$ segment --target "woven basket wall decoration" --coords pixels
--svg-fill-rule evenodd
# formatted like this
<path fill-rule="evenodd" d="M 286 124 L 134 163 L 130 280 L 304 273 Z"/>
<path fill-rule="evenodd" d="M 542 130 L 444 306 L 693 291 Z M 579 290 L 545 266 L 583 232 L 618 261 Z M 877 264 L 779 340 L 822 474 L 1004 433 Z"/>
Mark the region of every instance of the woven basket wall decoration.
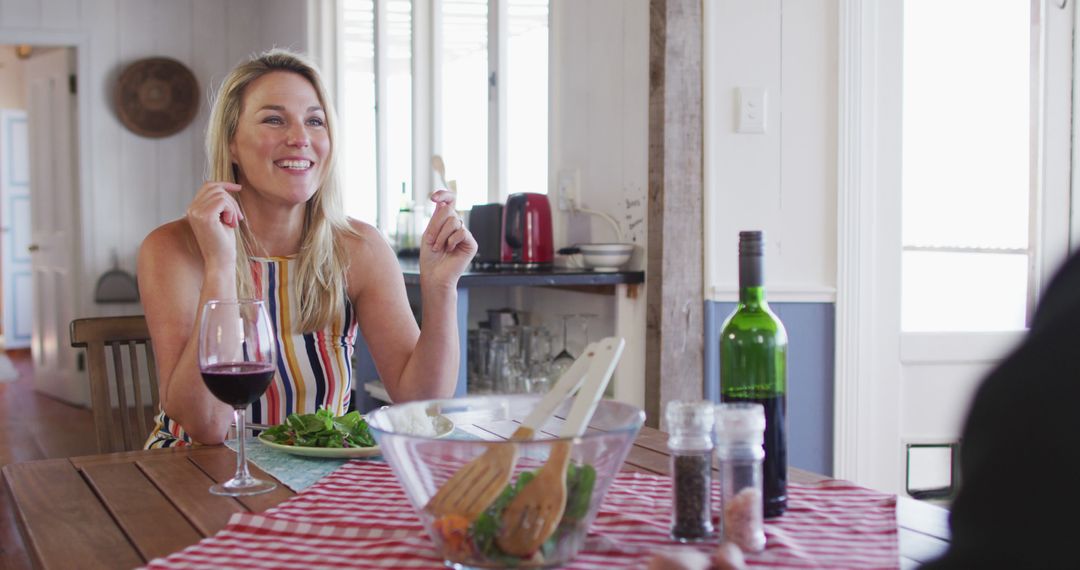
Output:
<path fill-rule="evenodd" d="M 155 57 L 138 60 L 124 68 L 118 79 L 115 94 L 115 103 L 119 119 L 131 131 L 142 136 L 153 138 L 167 137 L 184 129 L 194 118 L 198 109 L 199 89 L 194 74 L 182 63 L 171 58 Z"/>

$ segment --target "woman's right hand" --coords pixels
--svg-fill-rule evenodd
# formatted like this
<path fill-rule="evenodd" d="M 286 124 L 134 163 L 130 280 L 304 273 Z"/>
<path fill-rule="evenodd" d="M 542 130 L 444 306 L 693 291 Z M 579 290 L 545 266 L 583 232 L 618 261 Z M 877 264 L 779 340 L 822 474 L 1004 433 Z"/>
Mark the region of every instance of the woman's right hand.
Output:
<path fill-rule="evenodd" d="M 233 194 L 241 189 L 240 184 L 218 181 L 208 181 L 199 190 L 186 212 L 186 218 L 195 236 L 206 266 L 216 266 L 225 271 L 235 266 L 236 254 L 236 245 L 232 229 L 236 228 L 243 217 L 239 204 Z"/>

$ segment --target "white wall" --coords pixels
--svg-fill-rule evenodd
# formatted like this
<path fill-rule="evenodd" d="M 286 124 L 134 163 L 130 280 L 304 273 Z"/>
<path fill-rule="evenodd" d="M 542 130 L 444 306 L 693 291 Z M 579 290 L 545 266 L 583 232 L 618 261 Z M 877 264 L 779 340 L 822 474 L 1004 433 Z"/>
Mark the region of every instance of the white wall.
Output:
<path fill-rule="evenodd" d="M 647 231 L 648 125 L 649 9 L 647 0 L 552 0 L 552 56 L 551 73 L 552 113 L 549 193 L 556 211 L 555 191 L 560 172 L 578 172 L 582 207 L 607 213 L 619 220 L 626 239 L 639 245 L 631 265 L 637 269 L 644 268 L 644 247 Z M 609 225 L 595 217 L 555 211 L 555 247 L 580 243 L 616 241 Z"/>
<path fill-rule="evenodd" d="M 81 108 L 89 115 L 80 119 L 79 127 L 86 130 L 79 158 L 82 165 L 80 194 L 83 265 L 78 285 L 78 314 L 86 316 L 140 312 L 139 305 L 98 305 L 93 302 L 93 287 L 100 275 L 111 267 L 114 250 L 122 268 L 133 272 L 137 248 L 144 236 L 157 225 L 182 215 L 205 173 L 203 138 L 208 114 L 206 98 L 202 102 L 196 120 L 181 133 L 162 139 L 147 139 L 129 132 L 117 121 L 112 102 L 113 87 L 122 67 L 138 59 L 153 56 L 173 57 L 192 69 L 203 91 L 208 93 L 237 61 L 270 47 L 303 47 L 306 24 L 306 2 L 281 0 L 0 0 L 0 43 L 75 45 L 79 48 L 79 97 L 88 100 Z"/>
<path fill-rule="evenodd" d="M 834 301 L 836 280 L 836 166 L 837 0 L 713 0 L 705 2 L 705 210 L 705 291 L 708 300 L 727 301 L 738 299 L 737 244 L 739 230 L 764 229 L 768 243 L 766 276 L 770 299 L 780 301 Z M 735 88 L 747 86 L 767 89 L 766 134 L 735 133 Z"/>

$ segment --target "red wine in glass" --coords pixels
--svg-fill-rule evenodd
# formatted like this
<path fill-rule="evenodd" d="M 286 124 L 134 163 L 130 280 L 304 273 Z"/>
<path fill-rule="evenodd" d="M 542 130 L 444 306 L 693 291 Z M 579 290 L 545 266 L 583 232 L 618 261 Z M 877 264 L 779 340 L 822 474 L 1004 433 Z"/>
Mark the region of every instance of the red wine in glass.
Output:
<path fill-rule="evenodd" d="M 218 364 L 209 366 L 201 371 L 204 382 L 216 398 L 236 408 L 245 408 L 256 400 L 264 393 L 273 377 L 275 370 L 273 365 L 266 365 L 259 363 L 237 363 L 235 364 Z"/>
<path fill-rule="evenodd" d="M 276 368 L 276 340 L 270 319 L 262 301 L 249 299 L 235 300 L 211 300 L 204 304 L 201 315 L 198 352 L 199 366 L 205 385 L 217 399 L 233 407 L 237 436 L 237 469 L 233 478 L 210 487 L 210 493 L 229 496 L 251 495 L 270 491 L 276 487 L 275 483 L 254 478 L 249 473 L 245 456 L 246 408 L 264 393 L 272 379 Z"/>

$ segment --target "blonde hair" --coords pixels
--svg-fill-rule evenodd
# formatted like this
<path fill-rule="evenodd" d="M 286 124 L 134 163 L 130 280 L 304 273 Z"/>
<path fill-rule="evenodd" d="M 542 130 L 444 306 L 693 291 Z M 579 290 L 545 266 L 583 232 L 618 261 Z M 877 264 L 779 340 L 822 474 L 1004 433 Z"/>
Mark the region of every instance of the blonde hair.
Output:
<path fill-rule="evenodd" d="M 316 66 L 298 53 L 275 49 L 261 54 L 233 69 L 220 85 L 211 110 L 206 141 L 210 180 L 238 182 L 238 172 L 230 154 L 229 146 L 236 133 L 247 86 L 257 79 L 269 73 L 281 71 L 299 74 L 312 85 L 325 112 L 330 151 L 325 160 L 319 187 L 307 203 L 294 283 L 299 305 L 299 330 L 303 333 L 330 327 L 344 302 L 344 277 L 348 264 L 348 257 L 339 237 L 345 234 L 357 236 L 344 215 L 333 142 L 336 131 L 336 116 Z M 257 297 L 249 261 L 258 245 L 245 220 L 235 229 L 237 256 L 236 272 L 238 297 Z"/>

